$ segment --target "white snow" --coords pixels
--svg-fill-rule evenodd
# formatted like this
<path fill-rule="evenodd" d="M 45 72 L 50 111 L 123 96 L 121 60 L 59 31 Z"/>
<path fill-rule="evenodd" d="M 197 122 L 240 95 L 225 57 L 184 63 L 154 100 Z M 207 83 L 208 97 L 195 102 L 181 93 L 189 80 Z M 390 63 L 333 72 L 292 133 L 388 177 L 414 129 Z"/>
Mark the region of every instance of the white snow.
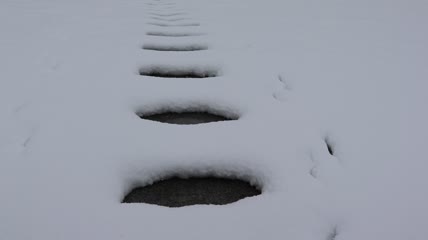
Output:
<path fill-rule="evenodd" d="M 428 66 L 428 2 L 423 0 L 364 0 L 356 1 L 270 0 L 266 1 L 148 0 L 76 0 L 2 0 L 0 8 L 0 239 L 10 240 L 141 239 L 208 239 L 381 240 L 426 239 L 428 235 L 428 165 L 426 152 L 428 140 L 427 88 Z M 199 205 L 175 209 L 145 204 L 120 204 L 123 197 L 134 185 L 147 184 L 172 175 L 187 176 L 214 175 L 246 179 L 264 190 L 261 195 L 223 206 Z M 140 119 L 135 113 L 187 108 L 208 109 L 239 117 L 239 120 L 186 126 L 166 124 Z M 140 69 L 159 65 L 180 69 L 184 67 L 200 70 L 219 71 L 217 77 L 195 79 L 157 78 L 138 75 Z M 201 44 L 209 50 L 174 53 L 141 49 L 144 44 L 172 44 Z M 326 140 L 333 150 L 333 156 L 328 153 Z M 164 26 L 155 26 L 148 23 L 159 23 Z"/>

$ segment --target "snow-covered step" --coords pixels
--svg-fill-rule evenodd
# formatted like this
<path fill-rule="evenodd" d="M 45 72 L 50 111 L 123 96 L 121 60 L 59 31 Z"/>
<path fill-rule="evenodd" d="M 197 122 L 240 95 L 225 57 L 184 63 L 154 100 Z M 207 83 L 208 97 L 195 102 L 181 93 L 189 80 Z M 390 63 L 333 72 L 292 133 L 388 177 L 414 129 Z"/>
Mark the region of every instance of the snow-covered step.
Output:
<path fill-rule="evenodd" d="M 142 48 L 146 50 L 163 51 L 193 51 L 206 50 L 211 48 L 207 40 L 207 37 L 199 36 L 188 37 L 182 38 L 155 36 L 151 36 L 146 38 L 142 47 Z"/>
<path fill-rule="evenodd" d="M 153 26 L 164 27 L 195 27 L 200 26 L 200 23 L 193 22 L 181 23 L 173 23 L 175 24 L 170 23 L 156 22 L 153 21 L 151 22 L 146 23 Z"/>
<path fill-rule="evenodd" d="M 150 64 L 152 65 L 147 65 L 140 68 L 139 73 L 140 75 L 149 77 L 170 78 L 207 78 L 216 77 L 220 75 L 220 70 L 214 66 L 196 64 L 188 65 L 181 65 L 181 66 L 169 64 Z"/>
<path fill-rule="evenodd" d="M 184 29 L 168 29 L 164 30 L 155 29 L 151 30 L 147 30 L 146 35 L 151 36 L 172 37 L 185 37 L 198 36 L 202 36 L 206 34 L 204 32 L 193 29 L 194 30 Z"/>
<path fill-rule="evenodd" d="M 173 109 L 169 111 L 162 110 L 157 112 L 151 113 L 138 112 L 137 115 L 144 120 L 148 120 L 171 124 L 190 125 L 206 123 L 224 121 L 237 120 L 238 116 L 230 114 L 222 114 L 219 110 L 216 111 L 209 108 L 193 108 L 188 107 L 183 109 Z"/>
<path fill-rule="evenodd" d="M 188 111 L 183 112 L 171 112 L 159 113 L 151 115 L 139 115 L 142 119 L 155 121 L 159 122 L 172 124 L 189 125 L 205 123 L 223 121 L 230 120 L 225 117 L 213 114 L 200 111 L 193 111 L 195 112 Z"/>
<path fill-rule="evenodd" d="M 152 12 L 148 14 L 150 14 L 150 15 L 158 17 L 171 17 L 184 16 L 188 16 L 188 13 L 186 12 L 179 12 L 163 13 Z"/>
<path fill-rule="evenodd" d="M 172 22 L 174 23 L 184 21 L 192 20 L 192 18 L 186 17 L 175 17 L 171 18 L 159 17 L 153 16 L 149 18 L 151 19 L 149 20 L 155 20 L 163 22 L 172 23 Z"/>
<path fill-rule="evenodd" d="M 159 181 L 147 186 L 134 188 L 131 192 L 126 195 L 122 202 L 125 203 L 144 203 L 153 204 L 170 207 L 180 207 L 192 205 L 210 204 L 217 205 L 223 205 L 235 202 L 244 198 L 259 195 L 262 193 L 258 188 L 243 180 L 217 177 L 197 177 L 183 178 L 174 177 Z"/>
<path fill-rule="evenodd" d="M 175 52 L 190 51 L 198 51 L 205 50 L 209 49 L 208 44 L 200 43 L 192 43 L 172 44 L 161 44 L 157 43 L 153 42 L 155 43 L 145 43 L 142 48 L 145 50 L 162 51 L 171 51 Z"/>

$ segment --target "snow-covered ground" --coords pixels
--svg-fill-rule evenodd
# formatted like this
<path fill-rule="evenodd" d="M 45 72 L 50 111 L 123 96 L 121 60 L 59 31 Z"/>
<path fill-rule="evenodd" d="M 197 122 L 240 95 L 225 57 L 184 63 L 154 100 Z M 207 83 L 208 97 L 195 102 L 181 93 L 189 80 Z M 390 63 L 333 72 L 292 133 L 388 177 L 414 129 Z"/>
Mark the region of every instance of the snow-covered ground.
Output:
<path fill-rule="evenodd" d="M 424 0 L 368 0 L 350 1 L 328 0 L 246 0 L 122 0 L 1 0 L 0 8 L 0 240 L 149 239 L 205 239 L 382 240 L 427 239 L 428 233 L 428 126 L 428 65 L 428 2 Z M 136 184 L 146 184 L 164 177 L 177 174 L 231 176 L 246 179 L 262 188 L 262 195 L 221 206 L 201 205 L 178 208 L 169 208 L 145 204 L 121 204 L 122 197 Z M 194 109 L 207 108 L 239 116 L 239 120 L 186 126 L 164 124 L 140 119 L 134 112 L 187 107 Z M 140 68 L 156 65 L 214 71 L 219 77 L 195 79 L 163 79 L 138 75 Z M 142 46 L 202 46 L 208 50 L 176 53 L 142 50 Z M 195 36 L 152 36 L 166 33 L 189 33 Z M 334 154 L 329 154 L 327 143 Z"/>

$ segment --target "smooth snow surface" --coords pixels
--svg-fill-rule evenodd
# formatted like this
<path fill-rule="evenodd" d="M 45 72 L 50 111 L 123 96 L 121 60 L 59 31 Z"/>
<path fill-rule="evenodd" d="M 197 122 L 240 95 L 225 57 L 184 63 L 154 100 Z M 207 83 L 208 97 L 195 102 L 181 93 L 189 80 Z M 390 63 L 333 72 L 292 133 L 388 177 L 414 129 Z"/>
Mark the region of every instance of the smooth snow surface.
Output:
<path fill-rule="evenodd" d="M 9 240 L 108 240 L 161 239 L 248 240 L 252 239 L 327 240 L 425 240 L 428 235 L 428 126 L 428 65 L 428 2 L 423 0 L 361 0 L 357 1 L 261 0 L 84 0 L 2 0 L 0 6 L 0 239 Z M 198 205 L 174 209 L 146 204 L 121 204 L 124 195 L 135 186 L 144 185 L 172 176 L 186 177 L 213 176 L 241 178 L 261 187 L 263 194 L 224 206 Z M 239 120 L 183 126 L 142 120 L 134 113 L 162 108 L 196 108 L 202 105 L 239 115 Z M 190 69 L 195 72 L 215 71 L 217 77 L 180 79 L 140 76 L 139 71 L 152 66 L 161 66 L 162 71 Z M 201 51 L 162 51 L 142 50 L 143 44 L 175 44 L 201 44 L 209 49 Z"/>

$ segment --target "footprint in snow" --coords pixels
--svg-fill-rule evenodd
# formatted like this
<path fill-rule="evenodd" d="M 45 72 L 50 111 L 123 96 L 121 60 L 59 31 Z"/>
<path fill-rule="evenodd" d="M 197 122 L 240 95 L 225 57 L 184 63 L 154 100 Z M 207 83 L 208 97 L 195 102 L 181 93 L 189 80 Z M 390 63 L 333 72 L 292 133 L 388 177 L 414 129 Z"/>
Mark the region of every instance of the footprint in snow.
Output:
<path fill-rule="evenodd" d="M 283 102 L 287 100 L 287 93 L 291 91 L 292 89 L 290 85 L 284 78 L 282 75 L 278 75 L 278 80 L 280 84 L 280 86 L 273 94 L 274 99 Z"/>

